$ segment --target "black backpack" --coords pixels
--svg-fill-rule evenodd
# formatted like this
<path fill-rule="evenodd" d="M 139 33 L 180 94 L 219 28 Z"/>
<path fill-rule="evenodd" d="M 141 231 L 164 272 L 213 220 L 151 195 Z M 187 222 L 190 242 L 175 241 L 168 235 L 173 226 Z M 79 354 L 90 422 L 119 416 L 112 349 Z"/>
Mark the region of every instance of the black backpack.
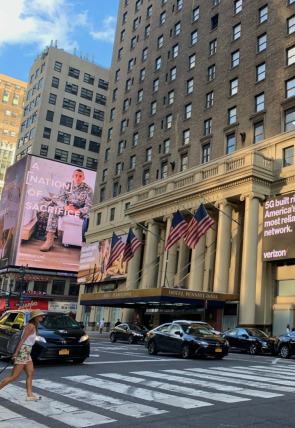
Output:
<path fill-rule="evenodd" d="M 20 330 L 16 332 L 10 337 L 10 338 L 7 344 L 7 351 L 8 353 L 13 355 L 22 337 L 23 331 L 24 330 Z"/>

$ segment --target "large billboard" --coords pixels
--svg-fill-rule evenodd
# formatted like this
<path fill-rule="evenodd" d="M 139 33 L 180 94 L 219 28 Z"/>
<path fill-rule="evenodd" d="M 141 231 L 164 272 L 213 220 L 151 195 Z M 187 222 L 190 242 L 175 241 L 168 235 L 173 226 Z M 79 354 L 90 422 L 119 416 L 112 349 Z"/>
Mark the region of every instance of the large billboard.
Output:
<path fill-rule="evenodd" d="M 111 246 L 111 238 L 103 241 L 84 245 L 81 250 L 80 262 L 77 282 L 86 284 L 110 281 L 114 281 L 120 279 L 126 279 L 127 275 L 126 269 L 127 267 L 127 263 L 123 261 L 123 253 L 120 255 L 110 268 L 106 272 L 106 268 L 110 254 Z M 127 239 L 127 234 L 120 237 L 125 244 Z"/>
<path fill-rule="evenodd" d="M 295 259 L 295 194 L 288 194 L 274 197 L 264 202 L 263 232 L 262 259 L 264 261 L 269 261 L 289 259 Z"/>
<path fill-rule="evenodd" d="M 82 238 L 82 231 L 90 211 L 93 199 L 93 193 L 95 182 L 96 172 L 46 159 L 33 156 L 28 156 L 23 182 L 22 195 L 18 202 L 19 212 L 17 218 L 17 232 L 14 237 L 14 256 L 8 263 L 20 266 L 25 264 L 30 267 L 51 269 L 61 271 L 78 271 Z M 13 166 L 18 167 L 19 162 Z"/>

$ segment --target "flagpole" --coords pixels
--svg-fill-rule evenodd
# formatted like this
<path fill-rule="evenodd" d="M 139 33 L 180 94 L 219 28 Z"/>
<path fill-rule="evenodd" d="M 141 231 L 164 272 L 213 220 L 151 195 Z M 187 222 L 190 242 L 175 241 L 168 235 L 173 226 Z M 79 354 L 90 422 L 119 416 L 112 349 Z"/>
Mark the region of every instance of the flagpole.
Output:
<path fill-rule="evenodd" d="M 149 230 L 149 229 L 142 225 L 142 224 L 135 222 L 135 224 L 145 230 L 145 231 L 150 233 L 156 237 L 164 242 L 166 241 L 161 237 L 162 236 L 157 235 Z"/>

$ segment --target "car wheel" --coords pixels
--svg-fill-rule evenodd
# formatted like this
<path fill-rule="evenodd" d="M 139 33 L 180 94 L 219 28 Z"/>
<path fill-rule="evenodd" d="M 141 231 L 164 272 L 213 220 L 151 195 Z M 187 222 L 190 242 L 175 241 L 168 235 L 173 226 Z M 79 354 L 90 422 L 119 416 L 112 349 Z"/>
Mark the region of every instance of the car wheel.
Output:
<path fill-rule="evenodd" d="M 157 352 L 157 348 L 155 343 L 153 340 L 149 342 L 148 347 L 148 353 L 151 355 L 156 355 L 158 351 Z"/>
<path fill-rule="evenodd" d="M 128 337 L 128 343 L 130 344 L 134 343 L 134 338 L 132 334 L 131 333 Z"/>
<path fill-rule="evenodd" d="M 283 345 L 280 350 L 280 356 L 283 358 L 290 358 L 290 351 L 288 346 L 287 345 Z"/>
<path fill-rule="evenodd" d="M 188 343 L 184 343 L 181 350 L 181 354 L 182 358 L 186 359 L 190 357 L 191 353 L 190 347 Z"/>
<path fill-rule="evenodd" d="M 116 342 L 116 338 L 114 333 L 111 333 L 110 338 L 110 340 L 112 343 Z"/>
<path fill-rule="evenodd" d="M 258 353 L 258 349 L 256 343 L 255 345 L 254 343 L 250 345 L 249 349 L 249 353 L 252 355 L 256 355 Z"/>
<path fill-rule="evenodd" d="M 85 358 L 81 358 L 73 360 L 73 363 L 76 364 L 81 364 L 87 359 Z"/>

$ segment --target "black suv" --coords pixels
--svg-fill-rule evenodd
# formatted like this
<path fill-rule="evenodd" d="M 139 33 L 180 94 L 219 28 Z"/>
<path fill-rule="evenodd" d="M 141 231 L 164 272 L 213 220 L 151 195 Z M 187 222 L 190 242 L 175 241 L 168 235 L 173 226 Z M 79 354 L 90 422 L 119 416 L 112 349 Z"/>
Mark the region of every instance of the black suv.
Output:
<path fill-rule="evenodd" d="M 289 358 L 293 355 L 295 355 L 295 331 L 291 331 L 290 333 L 287 333 L 278 337 L 276 337 L 275 345 L 275 349 L 278 354 L 283 358 Z"/>
<path fill-rule="evenodd" d="M 31 354 L 33 360 L 71 360 L 76 363 L 82 363 L 89 357 L 90 347 L 89 337 L 81 327 L 70 315 L 59 312 L 50 312 L 44 311 L 44 316 L 38 327 L 39 331 Z M 30 318 L 30 311 L 22 310 L 12 310 L 4 313 L 0 319 L 0 355 L 8 356 L 7 345 L 9 339 L 13 333 L 25 327 Z"/>
<path fill-rule="evenodd" d="M 235 328 L 222 333 L 223 337 L 229 342 L 231 350 L 238 350 L 242 352 L 248 352 L 253 355 L 263 352 L 264 353 L 271 353 L 272 355 L 276 355 L 276 351 L 274 347 L 275 342 L 275 338 L 269 336 L 261 330 L 254 328 Z"/>

